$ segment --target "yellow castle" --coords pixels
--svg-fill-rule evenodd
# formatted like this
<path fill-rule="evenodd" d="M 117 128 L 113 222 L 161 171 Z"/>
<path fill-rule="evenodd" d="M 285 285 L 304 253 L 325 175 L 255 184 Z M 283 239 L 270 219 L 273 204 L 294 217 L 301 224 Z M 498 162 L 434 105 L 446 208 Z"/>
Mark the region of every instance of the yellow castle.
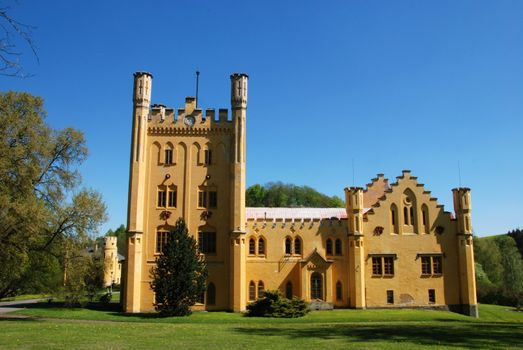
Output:
<path fill-rule="evenodd" d="M 214 109 L 199 110 L 196 98 L 186 97 L 184 108 L 175 109 L 151 103 L 152 74 L 137 71 L 134 75 L 132 140 L 131 145 L 127 256 L 124 267 L 123 310 L 132 313 L 154 311 L 154 294 L 150 286 L 151 270 L 166 241 L 169 232 L 177 218 L 183 217 L 191 234 L 197 239 L 200 252 L 205 255 L 209 273 L 206 293 L 194 309 L 244 311 L 248 303 L 254 300 L 267 289 L 278 289 L 287 297 L 297 296 L 306 300 L 316 309 L 345 308 L 426 307 L 448 308 L 472 316 L 478 316 L 472 238 L 470 189 L 466 188 L 453 189 L 455 215 L 444 210 L 418 180 L 406 169 L 392 184 L 380 173 L 366 188 L 350 187 L 345 189 L 346 208 L 245 208 L 246 128 L 248 78 L 246 74 L 231 74 L 231 111 L 220 109 L 217 116 Z"/>

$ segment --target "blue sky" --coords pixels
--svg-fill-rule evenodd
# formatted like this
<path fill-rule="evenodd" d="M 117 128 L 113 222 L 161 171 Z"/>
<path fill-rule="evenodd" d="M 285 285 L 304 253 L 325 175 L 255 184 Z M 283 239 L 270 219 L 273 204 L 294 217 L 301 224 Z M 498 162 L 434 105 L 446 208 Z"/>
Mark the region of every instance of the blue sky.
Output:
<path fill-rule="evenodd" d="M 392 180 L 408 168 L 450 212 L 452 208 L 451 189 L 460 185 L 458 161 L 461 169 L 461 185 L 472 188 L 474 231 L 479 235 L 499 234 L 523 225 L 523 134 L 523 1 L 301 1 L 35 1 L 11 1 L 11 14 L 22 22 L 33 25 L 39 63 L 27 52 L 22 61 L 33 77 L 25 79 L 0 77 L 1 90 L 24 90 L 44 98 L 50 124 L 56 129 L 71 126 L 84 131 L 91 155 L 81 168 L 85 185 L 102 192 L 111 220 L 101 228 L 101 233 L 126 221 L 130 136 L 132 109 L 132 73 L 143 69 L 154 74 L 152 100 L 176 108 L 183 106 L 184 97 L 195 94 L 195 69 L 201 70 L 199 104 L 204 108 L 229 108 L 229 73 L 244 72 L 250 75 L 247 135 L 247 185 L 278 181 L 310 186 L 329 195 L 343 196 L 343 188 L 353 184 L 353 161 L 355 185 L 363 186 L 379 172 Z"/>

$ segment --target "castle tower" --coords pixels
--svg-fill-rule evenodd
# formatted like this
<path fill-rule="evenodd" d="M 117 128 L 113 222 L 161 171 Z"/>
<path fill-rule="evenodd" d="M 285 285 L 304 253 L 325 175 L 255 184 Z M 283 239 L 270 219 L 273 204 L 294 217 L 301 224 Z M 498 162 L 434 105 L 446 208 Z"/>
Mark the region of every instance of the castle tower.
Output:
<path fill-rule="evenodd" d="M 453 192 L 453 199 L 457 225 L 460 283 L 460 293 L 462 312 L 467 315 L 477 317 L 479 316 L 477 303 L 475 273 L 472 232 L 471 213 L 471 197 L 469 188 L 456 188 L 452 190 Z"/>
<path fill-rule="evenodd" d="M 104 237 L 104 245 L 103 249 L 104 263 L 104 274 L 103 283 L 104 287 L 111 287 L 113 283 L 117 283 L 117 275 L 116 277 L 118 266 L 117 243 L 117 237 L 107 236 L 109 237 Z"/>
<path fill-rule="evenodd" d="M 146 72 L 136 72 L 134 76 L 133 99 L 133 119 L 131 147 L 128 215 L 127 230 L 128 234 L 127 257 L 125 276 L 126 290 L 124 291 L 123 306 L 125 312 L 140 312 L 142 257 L 142 248 L 144 228 L 144 216 L 146 173 L 146 159 L 147 125 L 149 114 L 151 97 L 152 81 L 152 75 Z"/>
<path fill-rule="evenodd" d="M 231 80 L 231 104 L 234 129 L 233 152 L 234 158 L 231 163 L 231 176 L 232 180 L 231 195 L 231 223 L 232 227 L 231 236 L 230 265 L 230 282 L 231 286 L 230 301 L 233 311 L 245 311 L 247 298 L 246 285 L 246 259 L 245 242 L 246 230 L 245 225 L 246 221 L 245 202 L 245 169 L 246 147 L 246 121 L 248 76 L 245 74 L 234 74 L 230 76 Z"/>
<path fill-rule="evenodd" d="M 365 274 L 364 251 L 363 218 L 363 189 L 359 187 L 351 187 L 345 189 L 347 218 L 348 224 L 349 248 L 349 305 L 354 308 L 366 308 L 365 295 Z"/>

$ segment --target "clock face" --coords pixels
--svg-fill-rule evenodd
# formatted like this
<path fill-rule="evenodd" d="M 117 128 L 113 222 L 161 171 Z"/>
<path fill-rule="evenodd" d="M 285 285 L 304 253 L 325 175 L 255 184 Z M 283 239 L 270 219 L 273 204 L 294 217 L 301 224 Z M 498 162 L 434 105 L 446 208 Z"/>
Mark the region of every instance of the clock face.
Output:
<path fill-rule="evenodd" d="M 188 126 L 193 126 L 195 124 L 195 120 L 194 116 L 188 116 L 184 117 L 184 123 Z"/>

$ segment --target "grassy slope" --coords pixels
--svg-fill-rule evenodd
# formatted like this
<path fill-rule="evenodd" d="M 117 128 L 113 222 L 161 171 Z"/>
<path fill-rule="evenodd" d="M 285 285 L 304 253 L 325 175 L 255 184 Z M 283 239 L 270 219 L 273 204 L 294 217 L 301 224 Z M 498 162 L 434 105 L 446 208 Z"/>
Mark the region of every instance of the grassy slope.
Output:
<path fill-rule="evenodd" d="M 143 315 L 128 316 L 113 312 L 81 309 L 75 310 L 37 307 L 17 312 L 26 315 L 48 317 L 44 320 L 0 320 L 1 329 L 0 348 L 5 349 L 18 348 L 58 349 L 65 348 L 90 349 L 201 348 L 220 348 L 240 349 L 259 348 L 286 349 L 300 347 L 305 349 L 330 348 L 417 349 L 421 347 L 506 348 L 520 346 L 523 330 L 523 313 L 514 312 L 510 308 L 481 304 L 479 320 L 448 312 L 416 310 L 335 310 L 331 312 L 313 312 L 302 319 L 270 319 L 248 318 L 232 313 L 196 313 L 190 317 L 161 319 Z"/>

